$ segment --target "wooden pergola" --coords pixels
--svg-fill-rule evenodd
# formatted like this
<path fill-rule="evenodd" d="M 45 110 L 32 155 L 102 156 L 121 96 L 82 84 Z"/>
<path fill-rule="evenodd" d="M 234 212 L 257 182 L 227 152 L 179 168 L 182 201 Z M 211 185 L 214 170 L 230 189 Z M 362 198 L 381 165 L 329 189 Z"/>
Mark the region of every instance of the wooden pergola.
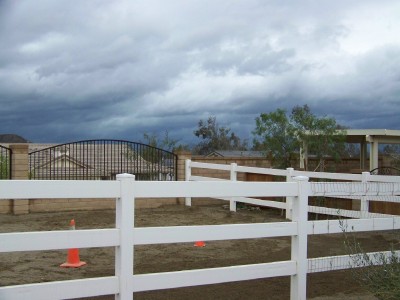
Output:
<path fill-rule="evenodd" d="M 367 154 L 368 144 L 370 145 L 369 158 L 369 170 L 375 169 L 379 167 L 378 162 L 378 156 L 379 144 L 400 144 L 400 130 L 374 129 L 347 129 L 346 132 L 346 143 L 358 143 L 360 146 L 360 170 L 367 170 Z M 300 159 L 300 168 L 304 168 L 306 164 L 307 159 L 308 155 L 307 150 L 307 145 L 304 145 L 303 151 L 300 151 L 301 154 Z"/>

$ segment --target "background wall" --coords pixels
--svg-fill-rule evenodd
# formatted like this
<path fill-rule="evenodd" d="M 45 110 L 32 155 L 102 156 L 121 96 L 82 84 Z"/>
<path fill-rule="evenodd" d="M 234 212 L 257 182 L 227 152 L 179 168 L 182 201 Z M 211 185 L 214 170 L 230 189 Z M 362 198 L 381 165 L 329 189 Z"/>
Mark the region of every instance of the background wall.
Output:
<path fill-rule="evenodd" d="M 26 200 L 0 200 L 0 214 L 8 213 L 21 214 L 32 212 L 83 210 L 115 209 L 115 199 L 83 199 L 79 200 L 73 199 L 28 199 Z M 191 159 L 196 162 L 218 164 L 228 164 L 235 163 L 239 165 L 244 166 L 267 168 L 271 167 L 271 163 L 267 158 L 241 157 L 215 157 L 193 156 L 190 152 L 184 151 L 178 151 L 177 174 L 180 181 L 185 180 L 185 163 L 186 159 Z M 12 179 L 23 179 L 28 180 L 29 167 L 28 144 L 16 144 L 8 146 L 13 150 L 12 161 Z M 359 169 L 360 162 L 358 158 L 344 158 L 338 163 L 327 158 L 325 171 L 331 172 L 352 173 L 360 173 L 364 170 Z M 162 205 L 169 205 L 184 204 L 184 198 L 170 198 L 168 199 L 136 199 L 136 208 L 147 208 L 158 207 Z M 192 169 L 192 175 L 229 179 L 230 175 L 229 171 L 223 171 L 204 169 Z M 237 180 L 244 181 L 266 181 L 277 180 L 271 176 L 254 174 L 238 173 Z M 211 204 L 226 204 L 226 202 L 218 202 L 207 199 L 197 199 L 193 203 L 194 205 Z M 318 162 L 310 158 L 309 161 L 309 171 L 317 166 Z M 386 158 L 380 157 L 380 164 L 390 165 L 390 161 Z M 298 162 L 294 161 L 292 165 L 298 165 Z"/>

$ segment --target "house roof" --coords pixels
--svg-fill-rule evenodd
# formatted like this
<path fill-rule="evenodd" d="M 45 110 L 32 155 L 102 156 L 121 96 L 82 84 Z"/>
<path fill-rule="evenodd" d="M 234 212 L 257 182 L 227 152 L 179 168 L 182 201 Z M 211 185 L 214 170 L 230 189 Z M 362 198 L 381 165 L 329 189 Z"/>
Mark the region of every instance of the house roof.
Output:
<path fill-rule="evenodd" d="M 14 134 L 0 134 L 0 143 L 29 143 L 29 141 L 22 137 L 18 135 Z"/>
<path fill-rule="evenodd" d="M 213 151 L 206 155 L 206 157 L 246 157 L 261 158 L 265 158 L 266 156 L 264 152 L 262 151 L 250 151 L 224 150 L 220 150 L 216 151 Z"/>

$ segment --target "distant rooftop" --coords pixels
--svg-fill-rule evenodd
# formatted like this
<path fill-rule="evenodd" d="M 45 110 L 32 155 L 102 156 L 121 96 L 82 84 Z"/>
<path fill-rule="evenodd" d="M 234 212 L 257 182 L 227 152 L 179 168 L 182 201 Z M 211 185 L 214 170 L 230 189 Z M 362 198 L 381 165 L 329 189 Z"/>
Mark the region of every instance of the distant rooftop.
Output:
<path fill-rule="evenodd" d="M 264 152 L 262 151 L 234 151 L 221 150 L 217 151 L 213 151 L 206 155 L 206 157 L 252 157 L 256 158 L 259 157 L 261 158 L 266 156 Z"/>
<path fill-rule="evenodd" d="M 22 137 L 18 135 L 14 134 L 0 134 L 0 143 L 29 143 L 29 141 Z"/>

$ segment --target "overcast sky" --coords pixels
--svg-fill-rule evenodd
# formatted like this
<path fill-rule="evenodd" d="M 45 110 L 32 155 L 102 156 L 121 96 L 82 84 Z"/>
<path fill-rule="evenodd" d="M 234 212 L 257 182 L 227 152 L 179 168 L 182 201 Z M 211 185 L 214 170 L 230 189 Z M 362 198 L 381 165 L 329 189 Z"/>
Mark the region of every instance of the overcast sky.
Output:
<path fill-rule="evenodd" d="M 278 108 L 290 110 L 293 106 L 307 104 L 317 116 L 332 116 L 342 125 L 357 129 L 380 128 L 400 130 L 400 0 L 325 1 L 187 0 L 99 1 L 41 0 L 23 1 L 0 1 L 0 133 L 15 133 L 35 142 L 66 142 L 92 138 L 108 138 L 138 141 L 143 139 L 143 133 L 161 133 L 167 129 L 171 137 L 186 142 L 193 142 L 193 133 L 199 120 L 215 114 L 220 125 L 229 127 L 243 138 L 251 139 L 251 132 L 255 126 L 255 118 L 262 112 L 271 112 Z"/>

